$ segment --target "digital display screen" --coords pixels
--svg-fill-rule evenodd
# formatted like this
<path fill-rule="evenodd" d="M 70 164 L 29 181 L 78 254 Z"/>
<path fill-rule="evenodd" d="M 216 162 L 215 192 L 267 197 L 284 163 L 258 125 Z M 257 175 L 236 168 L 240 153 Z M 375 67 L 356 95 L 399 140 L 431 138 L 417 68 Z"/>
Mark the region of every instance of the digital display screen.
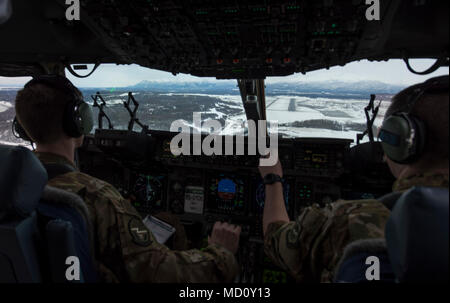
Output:
<path fill-rule="evenodd" d="M 234 181 L 230 179 L 222 179 L 218 182 L 217 187 L 217 192 L 220 199 L 225 200 L 234 200 L 234 199 L 236 195 L 236 185 Z"/>
<path fill-rule="evenodd" d="M 305 150 L 303 160 L 310 163 L 315 167 L 318 167 L 322 165 L 320 164 L 324 164 L 328 163 L 328 155 L 323 153 L 318 153 L 312 150 Z"/>
<path fill-rule="evenodd" d="M 222 212 L 243 213 L 245 210 L 244 187 L 244 181 L 240 178 L 235 176 L 229 175 L 221 174 L 211 178 L 210 181 L 209 189 L 208 210 Z"/>
<path fill-rule="evenodd" d="M 287 273 L 278 268 L 266 254 L 264 257 L 263 264 L 262 283 L 266 283 L 281 284 L 288 283 L 289 278 L 288 277 Z"/>
<path fill-rule="evenodd" d="M 312 154 L 311 161 L 315 163 L 325 163 L 329 162 L 327 160 L 327 155 L 325 154 Z"/>
<path fill-rule="evenodd" d="M 288 282 L 287 273 L 285 272 L 269 269 L 264 269 L 263 273 L 262 282 L 263 283 L 282 284 L 286 283 Z"/>
<path fill-rule="evenodd" d="M 186 186 L 185 191 L 185 199 L 184 210 L 186 213 L 201 214 L 203 213 L 204 197 L 204 188 L 199 186 Z"/>
<path fill-rule="evenodd" d="M 159 210 L 163 208 L 163 196 L 165 177 L 163 176 L 156 176 L 141 174 L 139 174 L 136 179 L 133 188 L 132 194 L 130 198 L 134 207 L 139 211 L 148 212 L 155 210 Z"/>
<path fill-rule="evenodd" d="M 322 175 L 327 175 L 331 171 L 342 168 L 343 162 L 343 152 L 342 147 L 333 145 L 316 145 L 312 144 L 310 145 L 304 144 L 296 150 L 295 159 L 295 166 L 301 169 L 307 175 L 315 174 Z"/>

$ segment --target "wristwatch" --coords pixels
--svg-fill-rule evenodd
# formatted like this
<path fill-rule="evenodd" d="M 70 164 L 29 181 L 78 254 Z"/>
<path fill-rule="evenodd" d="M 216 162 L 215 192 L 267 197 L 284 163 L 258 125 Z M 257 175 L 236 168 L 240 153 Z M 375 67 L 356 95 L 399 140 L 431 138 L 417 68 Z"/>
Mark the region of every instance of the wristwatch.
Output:
<path fill-rule="evenodd" d="M 270 185 L 275 183 L 278 182 L 282 183 L 282 178 L 278 175 L 274 174 L 270 173 L 272 174 L 267 174 L 263 179 L 263 183 L 266 185 Z"/>

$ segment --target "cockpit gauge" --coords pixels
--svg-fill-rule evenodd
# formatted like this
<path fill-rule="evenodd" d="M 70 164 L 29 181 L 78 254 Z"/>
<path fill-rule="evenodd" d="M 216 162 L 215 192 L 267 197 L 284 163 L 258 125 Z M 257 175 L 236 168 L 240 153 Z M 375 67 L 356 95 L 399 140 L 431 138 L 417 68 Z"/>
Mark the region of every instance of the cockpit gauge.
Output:
<path fill-rule="evenodd" d="M 149 212 L 162 209 L 164 205 L 163 204 L 164 176 L 156 176 L 140 174 L 137 178 L 133 188 L 133 194 L 134 198 L 133 204 L 137 209 L 145 212 Z"/>
<path fill-rule="evenodd" d="M 215 176 L 210 179 L 209 188 L 209 195 L 208 210 L 215 212 L 224 213 L 243 214 L 245 210 L 244 185 L 244 181 L 240 178 L 235 176 L 223 174 L 218 174 L 220 175 Z"/>

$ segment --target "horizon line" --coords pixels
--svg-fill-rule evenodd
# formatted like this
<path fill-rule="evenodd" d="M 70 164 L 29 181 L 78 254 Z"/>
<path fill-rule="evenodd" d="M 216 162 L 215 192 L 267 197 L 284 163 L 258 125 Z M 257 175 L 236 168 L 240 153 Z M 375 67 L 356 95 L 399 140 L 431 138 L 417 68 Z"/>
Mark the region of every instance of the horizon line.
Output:
<path fill-rule="evenodd" d="M 237 81 L 236 79 L 218 79 L 214 80 L 210 80 L 196 81 L 194 80 L 190 81 L 176 82 L 169 80 L 164 80 L 160 81 L 156 80 L 143 80 L 136 83 L 132 85 L 122 86 L 78 86 L 76 87 L 84 89 L 93 88 L 109 88 L 109 89 L 113 87 L 117 89 L 133 87 L 138 85 L 144 82 L 159 84 L 178 84 L 178 85 L 187 83 L 210 84 L 214 84 L 218 81 L 222 82 L 226 82 Z M 331 79 L 333 80 L 311 81 L 290 81 L 282 82 L 284 81 L 268 82 L 265 78 L 265 84 L 287 84 L 310 83 L 317 83 L 338 82 L 347 84 L 362 83 L 378 83 L 387 85 L 392 86 L 407 87 L 407 84 L 395 83 L 390 84 L 382 81 L 376 80 L 356 80 L 358 81 L 345 80 Z M 23 85 L 11 84 L 0 84 L 0 88 L 10 88 L 14 89 L 23 87 Z M 236 87 L 238 83 L 236 82 Z"/>

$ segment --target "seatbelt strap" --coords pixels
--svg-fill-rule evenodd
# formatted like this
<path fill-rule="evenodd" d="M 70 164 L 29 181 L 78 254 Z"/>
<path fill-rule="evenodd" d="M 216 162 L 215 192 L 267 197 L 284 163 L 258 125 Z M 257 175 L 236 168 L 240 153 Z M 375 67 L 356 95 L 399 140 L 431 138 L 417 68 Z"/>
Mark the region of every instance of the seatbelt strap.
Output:
<path fill-rule="evenodd" d="M 45 163 L 43 165 L 47 172 L 48 176 L 48 180 L 54 179 L 55 177 L 71 172 L 76 171 L 76 169 L 71 166 L 67 164 L 57 163 Z"/>

